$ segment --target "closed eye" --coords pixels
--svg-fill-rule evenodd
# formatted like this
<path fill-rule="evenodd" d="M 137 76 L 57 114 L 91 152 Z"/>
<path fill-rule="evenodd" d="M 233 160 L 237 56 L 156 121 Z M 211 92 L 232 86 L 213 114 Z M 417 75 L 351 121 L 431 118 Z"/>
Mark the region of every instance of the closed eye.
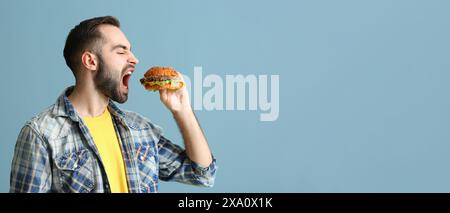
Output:
<path fill-rule="evenodd" d="M 110 50 L 112 51 L 116 50 L 118 54 L 124 54 L 129 50 L 131 51 L 131 47 L 129 48 L 127 46 L 119 44 L 120 45 L 116 45 Z"/>

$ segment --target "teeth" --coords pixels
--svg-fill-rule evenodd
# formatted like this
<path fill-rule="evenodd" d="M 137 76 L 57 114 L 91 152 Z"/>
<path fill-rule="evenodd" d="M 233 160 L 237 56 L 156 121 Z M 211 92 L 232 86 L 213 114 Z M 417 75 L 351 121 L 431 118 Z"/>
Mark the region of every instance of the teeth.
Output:
<path fill-rule="evenodd" d="M 132 73 L 133 72 L 129 71 L 125 74 L 127 75 L 131 75 Z"/>

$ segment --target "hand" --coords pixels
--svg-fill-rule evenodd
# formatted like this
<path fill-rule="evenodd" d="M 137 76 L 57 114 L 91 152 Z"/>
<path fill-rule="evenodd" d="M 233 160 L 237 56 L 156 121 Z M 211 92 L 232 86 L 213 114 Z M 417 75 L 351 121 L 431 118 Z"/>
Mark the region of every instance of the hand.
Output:
<path fill-rule="evenodd" d="M 173 113 L 181 112 L 186 110 L 188 111 L 192 111 L 189 97 L 186 86 L 184 85 L 183 86 L 183 87 L 177 90 L 159 90 L 161 102 Z M 184 84 L 184 82 L 184 81 L 183 77 L 181 73 L 179 73 L 180 77 Z"/>

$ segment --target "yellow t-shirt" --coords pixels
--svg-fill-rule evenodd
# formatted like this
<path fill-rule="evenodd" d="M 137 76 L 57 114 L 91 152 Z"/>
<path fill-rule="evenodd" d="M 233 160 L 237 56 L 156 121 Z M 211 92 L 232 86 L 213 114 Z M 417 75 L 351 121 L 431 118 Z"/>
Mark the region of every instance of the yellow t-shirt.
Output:
<path fill-rule="evenodd" d="M 107 108 L 104 113 L 97 117 L 84 117 L 83 120 L 87 126 L 93 138 L 95 144 L 97 148 L 105 168 L 107 176 L 111 189 L 111 193 L 128 193 L 128 189 L 126 176 L 124 162 L 118 138 L 114 128 L 113 122 L 110 114 Z"/>

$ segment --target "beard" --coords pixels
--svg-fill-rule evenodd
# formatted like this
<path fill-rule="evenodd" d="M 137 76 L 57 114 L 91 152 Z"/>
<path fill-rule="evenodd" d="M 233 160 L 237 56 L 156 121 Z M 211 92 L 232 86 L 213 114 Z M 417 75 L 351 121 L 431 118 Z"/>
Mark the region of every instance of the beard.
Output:
<path fill-rule="evenodd" d="M 99 58 L 99 68 L 98 68 L 96 76 L 94 78 L 94 82 L 98 90 L 114 101 L 118 102 L 119 103 L 124 103 L 127 101 L 128 97 L 128 93 L 122 92 L 120 90 L 121 79 L 120 78 L 116 79 L 112 76 L 112 71 L 107 69 L 101 56 Z M 122 76 L 125 71 L 125 70 L 129 68 L 129 66 L 125 66 L 121 71 L 120 76 Z"/>

